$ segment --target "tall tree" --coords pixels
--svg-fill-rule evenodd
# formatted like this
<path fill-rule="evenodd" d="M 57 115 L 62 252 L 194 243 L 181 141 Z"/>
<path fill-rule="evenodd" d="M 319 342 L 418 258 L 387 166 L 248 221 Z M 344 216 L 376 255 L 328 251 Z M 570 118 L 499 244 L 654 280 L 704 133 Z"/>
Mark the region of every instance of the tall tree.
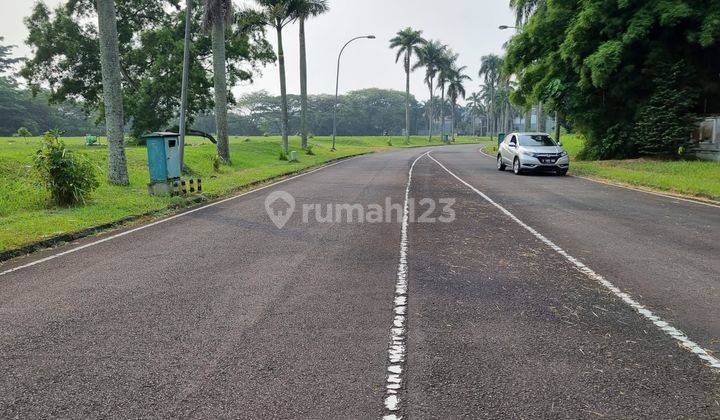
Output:
<path fill-rule="evenodd" d="M 121 81 L 120 59 L 115 4 L 114 0 L 97 0 L 97 5 L 100 51 L 100 57 L 102 72 L 102 84 L 108 145 L 108 179 L 110 183 L 120 185 L 129 185 L 129 179 L 124 144 L 124 128 L 123 99 Z"/>
<path fill-rule="evenodd" d="M 225 38 L 226 26 L 231 23 L 233 16 L 232 0 L 204 0 L 203 17 L 202 25 L 205 31 L 211 33 L 213 57 L 213 71 L 216 127 L 217 131 L 217 150 L 219 158 L 226 163 L 230 163 L 229 137 L 228 130 L 228 95 L 226 69 L 226 42 Z"/>
<path fill-rule="evenodd" d="M 438 66 L 438 89 L 439 87 L 441 92 L 440 103 L 440 113 L 441 135 L 441 140 L 445 142 L 445 108 L 446 100 L 445 96 L 446 92 L 446 86 L 453 74 L 455 63 L 458 57 L 458 55 L 454 53 L 446 47 L 445 51 L 440 60 Z"/>
<path fill-rule="evenodd" d="M 422 31 L 417 31 L 409 27 L 398 32 L 396 36 L 390 40 L 390 48 L 397 49 L 396 64 L 402 56 L 406 77 L 406 102 L 405 106 L 406 116 L 406 133 L 405 143 L 409 145 L 410 141 L 410 74 L 413 69 L 411 63 L 413 55 L 419 56 L 421 53 L 421 47 L 428 42 L 422 36 Z"/>
<path fill-rule="evenodd" d="M 116 3 L 117 21 L 125 123 L 130 122 L 132 135 L 137 136 L 153 131 L 173 129 L 179 111 L 182 74 L 184 22 L 185 12 L 170 6 L 178 1 L 142 0 L 124 0 Z M 97 19 L 95 0 L 74 0 L 66 2 L 52 11 L 42 2 L 36 2 L 31 15 L 24 20 L 28 30 L 27 42 L 33 52 L 25 61 L 20 74 L 26 79 L 29 89 L 53 104 L 62 104 L 74 101 L 82 106 L 87 114 L 95 116 L 102 108 L 102 81 L 98 35 L 95 26 L 87 23 L 90 19 Z M 226 39 L 226 68 L 228 86 L 232 86 L 240 80 L 250 81 L 258 66 L 275 61 L 272 45 L 265 39 L 264 24 L 239 16 L 228 29 L 233 34 Z M 213 109 L 212 75 L 205 70 L 212 67 L 212 43 L 210 37 L 199 37 L 192 43 L 188 99 L 188 126 L 192 123 L 194 115 Z M 192 15 L 192 28 L 195 33 L 200 31 L 202 12 L 197 8 L 199 12 Z M 228 100 L 231 104 L 234 99 L 229 91 Z"/>
<path fill-rule="evenodd" d="M 429 130 L 428 141 L 432 141 L 434 110 L 434 80 L 438 73 L 440 64 L 445 52 L 445 46 L 438 41 L 433 40 L 422 45 L 418 51 L 418 62 L 413 66 L 413 70 L 423 67 L 425 68 L 425 82 L 428 86 L 430 95 L 429 102 L 429 109 L 428 118 Z"/>
<path fill-rule="evenodd" d="M 327 12 L 329 8 L 327 0 L 296 0 L 295 9 L 295 14 L 299 23 L 300 64 L 301 109 L 300 123 L 301 143 L 301 148 L 306 149 L 308 144 L 308 121 L 307 117 L 308 109 L 308 94 L 307 71 L 306 39 L 305 24 L 307 19 L 318 16 Z"/>
<path fill-rule="evenodd" d="M 482 94 L 479 92 L 475 92 L 470 95 L 467 106 L 471 117 L 472 133 L 473 135 L 477 135 L 477 131 L 476 122 L 478 117 L 482 116 L 485 110 Z"/>
<path fill-rule="evenodd" d="M 465 74 L 466 66 L 463 66 L 458 68 L 453 67 L 449 75 L 448 82 L 448 96 L 451 102 L 452 107 L 451 124 L 451 132 L 452 140 L 455 141 L 455 118 L 458 98 L 465 99 L 466 91 L 464 84 L 465 81 L 472 80 L 469 76 Z"/>
<path fill-rule="evenodd" d="M 524 25 L 529 19 L 537 10 L 546 6 L 548 0 L 510 0 L 510 7 L 514 10 L 516 17 L 516 24 L 520 26 Z"/>
<path fill-rule="evenodd" d="M 11 57 L 12 51 L 16 46 L 10 45 L 1 45 L 5 38 L 0 36 L 0 75 L 1 75 L 12 70 L 14 65 L 20 61 L 20 59 Z"/>
<path fill-rule="evenodd" d="M 496 100 L 497 92 L 501 76 L 501 71 L 503 63 L 502 58 L 493 54 L 492 54 L 481 57 L 481 67 L 478 74 L 484 81 L 484 85 L 486 89 L 489 102 L 489 113 L 492 123 L 491 134 L 498 134 L 496 121 L 497 119 Z"/>
<path fill-rule="evenodd" d="M 255 0 L 260 7 L 266 23 L 268 25 L 275 29 L 277 37 L 277 55 L 279 70 L 281 97 L 282 119 L 282 149 L 284 154 L 288 154 L 289 146 L 288 119 L 289 121 L 287 90 L 285 60 L 283 41 L 283 30 L 285 26 L 297 19 L 297 0 Z"/>

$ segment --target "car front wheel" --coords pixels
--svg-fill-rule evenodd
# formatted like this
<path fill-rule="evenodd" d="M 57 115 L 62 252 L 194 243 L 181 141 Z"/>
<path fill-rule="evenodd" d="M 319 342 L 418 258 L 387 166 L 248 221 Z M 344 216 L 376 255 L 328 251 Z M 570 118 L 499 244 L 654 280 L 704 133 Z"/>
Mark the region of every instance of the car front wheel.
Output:
<path fill-rule="evenodd" d="M 516 175 L 520 175 L 522 173 L 520 160 L 516 157 L 514 160 L 513 165 L 513 171 Z"/>
<path fill-rule="evenodd" d="M 497 168 L 499 171 L 503 171 L 506 169 L 506 165 L 505 165 L 501 156 L 502 155 L 498 155 L 497 158 Z"/>
<path fill-rule="evenodd" d="M 568 170 L 569 169 L 561 169 L 555 172 L 559 176 L 565 176 L 567 174 Z"/>

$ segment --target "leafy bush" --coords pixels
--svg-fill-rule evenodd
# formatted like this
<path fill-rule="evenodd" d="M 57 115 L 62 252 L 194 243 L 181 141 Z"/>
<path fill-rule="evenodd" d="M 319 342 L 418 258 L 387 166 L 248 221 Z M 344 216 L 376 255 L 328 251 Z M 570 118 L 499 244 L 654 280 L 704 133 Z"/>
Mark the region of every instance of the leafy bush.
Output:
<path fill-rule="evenodd" d="M 212 165 L 213 169 L 216 173 L 220 172 L 221 166 L 223 162 L 219 155 L 212 155 Z"/>
<path fill-rule="evenodd" d="M 20 127 L 15 134 L 16 134 L 17 137 L 22 137 L 25 139 L 32 136 L 32 133 L 25 127 Z"/>
<path fill-rule="evenodd" d="M 316 154 L 313 151 L 313 145 L 310 145 L 308 144 L 305 149 L 306 155 L 313 156 Z"/>
<path fill-rule="evenodd" d="M 288 161 L 288 157 L 286 153 L 282 150 L 279 153 L 279 160 L 282 161 Z"/>
<path fill-rule="evenodd" d="M 43 139 L 43 148 L 37 151 L 34 160 L 34 168 L 38 173 L 42 182 L 50 193 L 53 201 L 58 205 L 67 206 L 84 203 L 89 194 L 99 186 L 99 182 L 97 178 L 97 170 L 88 159 L 67 149 L 64 143 L 59 138 L 57 132 L 46 132 Z"/>

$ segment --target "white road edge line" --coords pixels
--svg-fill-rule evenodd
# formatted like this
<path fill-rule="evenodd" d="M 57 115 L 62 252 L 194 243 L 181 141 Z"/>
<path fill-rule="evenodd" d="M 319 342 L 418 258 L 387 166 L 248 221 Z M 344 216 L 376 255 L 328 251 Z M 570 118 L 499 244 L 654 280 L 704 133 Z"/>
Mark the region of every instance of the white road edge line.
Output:
<path fill-rule="evenodd" d="M 336 162 L 321 166 L 321 167 L 289 177 L 255 189 L 214 202 L 182 213 L 178 214 L 129 230 L 104 238 L 55 254 L 33 261 L 29 263 L 0 272 L 0 276 L 2 276 L 27 268 L 70 254 L 140 231 L 161 224 L 195 213 L 208 208 L 216 206 L 277 185 L 308 175 L 357 158 L 358 156 L 353 156 Z"/>
<path fill-rule="evenodd" d="M 720 369 L 720 360 L 713 356 L 709 352 L 687 337 L 685 333 L 669 324 L 637 301 L 587 266 L 521 220 L 512 213 L 470 184 L 459 177 L 428 153 L 428 157 L 434 161 L 442 168 L 452 176 L 479 195 L 485 200 L 497 208 L 563 257 L 589 278 L 599 283 L 645 318 L 650 321 L 662 332 L 679 342 L 681 346 L 694 354 L 713 369 Z"/>
<path fill-rule="evenodd" d="M 634 191 L 670 199 L 682 201 L 695 204 L 703 205 L 716 208 L 720 208 L 720 205 L 710 202 L 703 201 L 699 199 L 693 199 L 667 193 L 659 192 L 617 183 L 609 181 L 605 181 L 584 176 L 576 175 L 570 175 L 570 176 L 581 179 L 600 184 Z M 483 148 L 479 148 L 479 153 L 491 159 L 495 160 L 497 158 L 486 153 Z"/>
<path fill-rule="evenodd" d="M 401 401 L 399 393 L 403 386 L 403 374 L 406 364 L 408 297 L 408 266 L 407 262 L 408 246 L 409 200 L 413 171 L 416 164 L 423 156 L 429 156 L 429 152 L 425 152 L 414 160 L 409 169 L 404 201 L 404 206 L 401 230 L 400 255 L 395 286 L 393 306 L 393 321 L 391 329 L 391 338 L 388 349 L 388 363 L 386 375 L 386 389 L 384 401 L 385 411 L 384 420 L 396 420 L 401 418 L 398 413 L 401 407 Z"/>

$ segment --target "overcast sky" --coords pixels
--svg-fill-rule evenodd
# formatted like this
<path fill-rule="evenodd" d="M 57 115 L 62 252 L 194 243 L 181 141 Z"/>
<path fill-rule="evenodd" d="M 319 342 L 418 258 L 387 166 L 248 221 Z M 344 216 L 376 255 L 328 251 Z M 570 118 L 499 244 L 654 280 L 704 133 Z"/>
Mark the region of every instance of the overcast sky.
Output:
<path fill-rule="evenodd" d="M 468 74 L 475 80 L 468 82 L 467 91 L 477 90 L 477 74 L 481 56 L 491 53 L 501 53 L 503 44 L 511 35 L 510 31 L 500 31 L 497 26 L 515 22 L 506 0 L 330 0 L 331 12 L 310 21 L 306 24 L 310 93 L 333 93 L 335 88 L 335 69 L 338 51 L 344 42 L 357 35 L 374 34 L 377 40 L 359 40 L 349 46 L 343 56 L 340 84 L 341 92 L 372 87 L 377 87 L 404 90 L 404 73 L 401 64 L 395 64 L 395 53 L 388 48 L 389 41 L 398 30 L 409 26 L 423 31 L 426 38 L 440 40 L 459 53 L 459 64 L 468 66 Z M 0 0 L 2 11 L 0 15 L 0 36 L 6 37 L 6 43 L 18 45 L 17 55 L 24 55 L 30 52 L 24 44 L 26 32 L 23 22 L 36 0 Z M 298 35 L 297 24 L 285 28 L 284 37 L 286 56 L 288 89 L 290 93 L 299 93 Z M 279 94 L 279 78 L 276 66 L 267 66 L 252 85 L 234 87 L 235 94 L 263 89 Z M 421 100 L 429 96 L 422 82 L 422 70 L 413 74 L 412 91 Z M 64 0 L 44 0 L 48 5 L 55 6 Z M 268 37 L 275 46 L 275 31 L 268 31 Z M 237 6 L 243 2 L 236 0 Z"/>

